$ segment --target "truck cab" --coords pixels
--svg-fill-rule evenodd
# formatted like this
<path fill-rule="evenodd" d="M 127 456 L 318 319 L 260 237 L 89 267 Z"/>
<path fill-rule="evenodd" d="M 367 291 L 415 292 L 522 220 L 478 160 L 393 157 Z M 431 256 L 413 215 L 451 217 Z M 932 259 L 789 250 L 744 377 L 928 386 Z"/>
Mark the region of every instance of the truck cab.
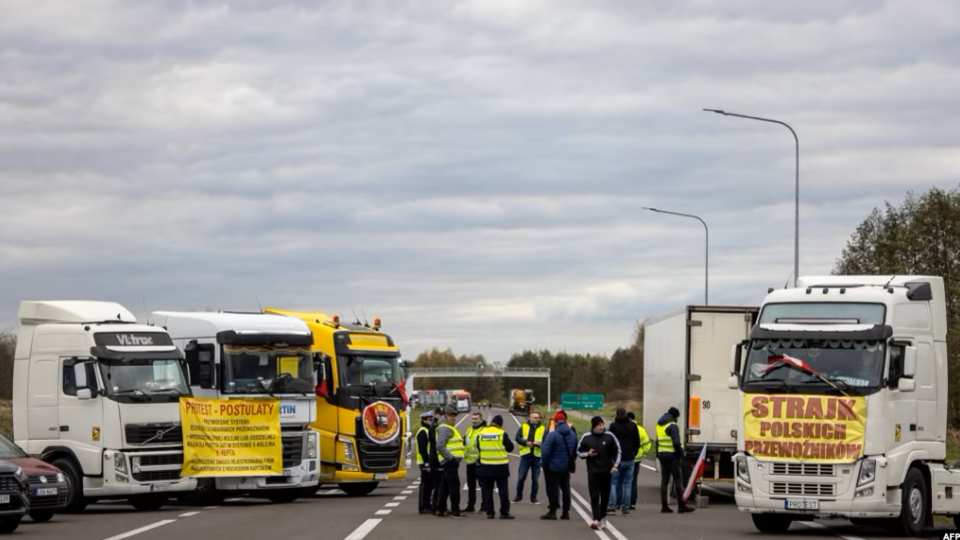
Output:
<path fill-rule="evenodd" d="M 183 457 L 178 398 L 190 393 L 183 367 L 183 358 L 164 329 L 138 324 L 134 316 L 121 305 L 110 302 L 76 301 L 23 301 L 19 309 L 20 324 L 14 364 L 13 405 L 15 443 L 29 453 L 61 469 L 69 486 L 67 510 L 77 511 L 98 499 L 127 499 L 137 509 L 154 510 L 164 505 L 169 493 L 195 490 L 197 480 L 180 477 Z"/>
<path fill-rule="evenodd" d="M 379 318 L 375 319 L 372 327 L 360 324 L 342 324 L 338 317 L 319 312 L 297 312 L 266 307 L 265 311 L 304 321 L 313 333 L 313 350 L 318 361 L 317 420 L 312 426 L 321 436 L 321 483 L 334 483 L 349 496 L 363 496 L 372 492 L 381 481 L 405 480 L 407 463 L 404 456 L 408 427 L 406 423 L 406 406 L 402 393 L 408 389 L 403 380 L 400 350 L 391 337 L 380 330 Z"/>
<path fill-rule="evenodd" d="M 253 496 L 261 496 L 278 503 L 291 502 L 310 491 L 315 492 L 319 476 L 319 439 L 308 426 L 316 420 L 314 365 L 310 348 L 312 337 L 308 328 L 302 321 L 262 313 L 155 312 L 153 317 L 169 331 L 174 343 L 184 350 L 191 388 L 195 397 L 224 399 L 259 398 L 275 398 L 280 400 L 280 419 L 282 438 L 283 475 L 228 476 L 202 479 L 200 489 L 206 493 L 247 493 Z"/>
<path fill-rule="evenodd" d="M 736 501 L 740 511 L 751 513 L 756 528 L 765 532 L 785 531 L 792 522 L 824 517 L 877 522 L 900 534 L 917 537 L 936 515 L 960 514 L 960 471 L 945 464 L 948 372 L 946 343 L 947 325 L 944 285 L 940 276 L 824 276 L 799 278 L 797 288 L 771 291 L 764 301 L 758 321 L 747 340 L 733 349 L 730 387 L 739 388 L 742 397 L 736 468 Z"/>

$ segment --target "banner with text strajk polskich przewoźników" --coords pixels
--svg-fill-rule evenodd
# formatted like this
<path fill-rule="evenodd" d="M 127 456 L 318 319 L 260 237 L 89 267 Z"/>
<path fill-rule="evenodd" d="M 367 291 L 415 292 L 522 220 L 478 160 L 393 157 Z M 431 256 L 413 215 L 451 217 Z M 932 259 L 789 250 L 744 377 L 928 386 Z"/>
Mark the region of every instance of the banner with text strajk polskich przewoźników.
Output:
<path fill-rule="evenodd" d="M 280 413 L 280 400 L 265 398 L 220 399 L 183 397 L 180 401 L 181 422 L 183 430 L 184 458 L 181 476 L 197 477 L 283 475 Z"/>
<path fill-rule="evenodd" d="M 743 403 L 745 451 L 760 459 L 774 459 L 781 461 L 836 463 L 855 461 L 863 455 L 865 436 L 866 414 L 866 398 L 862 396 L 842 397 L 815 395 L 779 395 L 745 394 Z"/>

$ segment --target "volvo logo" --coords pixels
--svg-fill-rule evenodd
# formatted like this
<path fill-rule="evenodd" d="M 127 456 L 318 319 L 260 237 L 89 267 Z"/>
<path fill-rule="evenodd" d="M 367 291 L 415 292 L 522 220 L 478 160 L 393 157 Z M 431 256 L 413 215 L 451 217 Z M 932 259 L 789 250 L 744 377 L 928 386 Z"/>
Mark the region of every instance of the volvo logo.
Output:
<path fill-rule="evenodd" d="M 162 439 L 166 432 L 165 430 L 157 430 L 155 438 L 158 439 Z"/>

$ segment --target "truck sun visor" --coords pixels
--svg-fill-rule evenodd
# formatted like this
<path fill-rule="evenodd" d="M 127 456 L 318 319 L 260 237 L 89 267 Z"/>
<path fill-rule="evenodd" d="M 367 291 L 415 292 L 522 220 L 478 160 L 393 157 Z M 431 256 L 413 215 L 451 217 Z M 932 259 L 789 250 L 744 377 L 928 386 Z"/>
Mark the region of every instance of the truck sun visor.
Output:
<path fill-rule="evenodd" d="M 751 330 L 750 339 L 788 339 L 856 341 L 863 340 L 886 340 L 893 336 L 893 327 L 886 325 L 874 325 L 864 329 L 850 330 L 840 330 L 834 331 L 824 330 L 822 326 L 815 330 L 802 330 L 794 328 L 784 329 L 769 327 L 777 325 L 757 325 Z"/>
<path fill-rule="evenodd" d="M 303 333 L 253 332 L 239 332 L 232 330 L 218 332 L 216 336 L 218 344 L 241 345 L 266 345 L 285 344 L 291 346 L 309 347 L 313 345 L 313 336 L 311 332 Z"/>

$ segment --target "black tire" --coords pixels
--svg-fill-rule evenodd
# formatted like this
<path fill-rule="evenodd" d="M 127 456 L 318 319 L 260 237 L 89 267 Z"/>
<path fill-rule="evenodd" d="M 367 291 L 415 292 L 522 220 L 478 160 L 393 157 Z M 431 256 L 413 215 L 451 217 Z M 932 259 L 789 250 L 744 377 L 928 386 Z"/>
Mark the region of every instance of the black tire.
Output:
<path fill-rule="evenodd" d="M 927 485 L 924 476 L 918 468 L 911 468 L 908 472 L 904 481 L 901 499 L 901 515 L 897 518 L 891 519 L 889 529 L 899 536 L 912 537 L 917 537 L 921 535 L 924 527 L 929 509 Z"/>
<path fill-rule="evenodd" d="M 0 533 L 12 533 L 17 530 L 20 524 L 22 518 L 20 516 L 12 518 L 7 518 L 0 521 Z"/>
<path fill-rule="evenodd" d="M 163 507 L 167 503 L 168 497 L 164 495 L 143 495 L 135 497 L 130 497 L 129 502 L 137 511 L 156 511 Z"/>
<path fill-rule="evenodd" d="M 767 533 L 784 533 L 789 529 L 793 521 L 791 517 L 779 514 L 751 514 L 755 526 L 760 532 Z"/>
<path fill-rule="evenodd" d="M 960 529 L 960 515 L 955 515 L 953 516 L 953 520 L 955 527 L 955 528 Z"/>
<path fill-rule="evenodd" d="M 68 489 L 68 496 L 63 512 L 70 513 L 82 512 L 87 507 L 87 502 L 84 497 L 81 476 L 79 466 L 75 464 L 73 460 L 68 458 L 58 458 L 51 463 L 63 472 L 65 477 Z"/>
<path fill-rule="evenodd" d="M 298 495 L 302 498 L 309 498 L 315 496 L 319 492 L 321 485 L 306 487 L 299 489 L 300 494 Z"/>
<path fill-rule="evenodd" d="M 300 489 L 291 489 L 271 494 L 266 498 L 271 502 L 277 504 L 288 504 L 297 500 L 300 496 Z"/>
<path fill-rule="evenodd" d="M 50 521 L 54 515 L 54 512 L 50 510 L 33 510 L 28 513 L 33 522 L 38 523 L 42 523 Z"/>
<path fill-rule="evenodd" d="M 373 492 L 378 486 L 379 482 L 365 482 L 361 483 L 344 483 L 338 484 L 338 487 L 349 496 L 353 497 L 366 496 Z"/>

